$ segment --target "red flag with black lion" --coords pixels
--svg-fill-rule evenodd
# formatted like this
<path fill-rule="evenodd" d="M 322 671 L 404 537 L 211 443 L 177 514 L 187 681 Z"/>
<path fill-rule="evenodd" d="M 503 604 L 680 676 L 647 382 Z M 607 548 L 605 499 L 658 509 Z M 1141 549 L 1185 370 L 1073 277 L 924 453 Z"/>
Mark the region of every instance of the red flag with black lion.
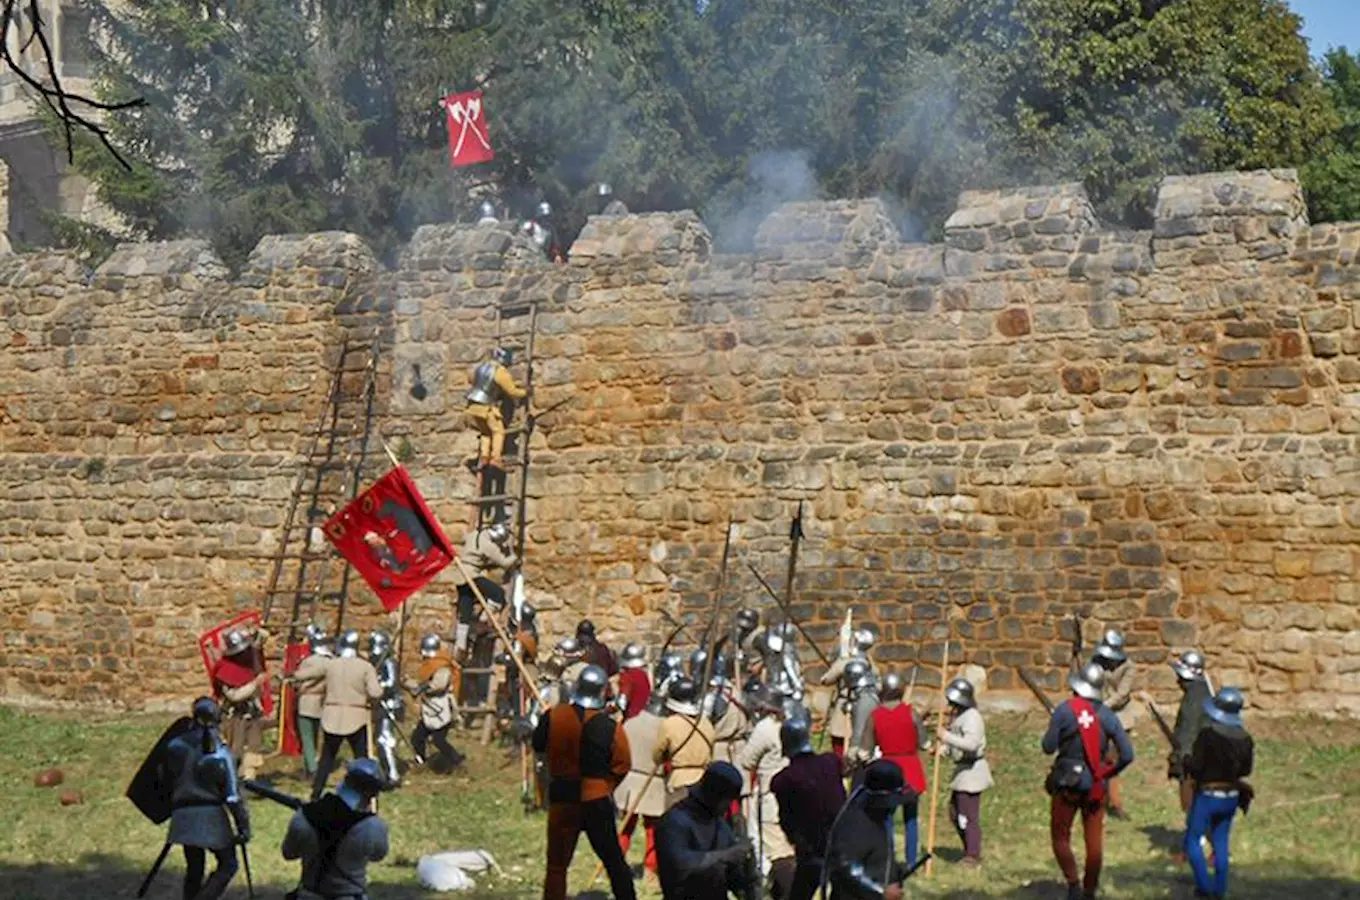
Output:
<path fill-rule="evenodd" d="M 325 533 L 340 554 L 351 563 L 377 595 L 387 611 L 395 611 L 411 595 L 430 581 L 455 558 L 454 550 L 435 517 L 404 467 L 397 467 L 377 481 L 325 524 Z"/>

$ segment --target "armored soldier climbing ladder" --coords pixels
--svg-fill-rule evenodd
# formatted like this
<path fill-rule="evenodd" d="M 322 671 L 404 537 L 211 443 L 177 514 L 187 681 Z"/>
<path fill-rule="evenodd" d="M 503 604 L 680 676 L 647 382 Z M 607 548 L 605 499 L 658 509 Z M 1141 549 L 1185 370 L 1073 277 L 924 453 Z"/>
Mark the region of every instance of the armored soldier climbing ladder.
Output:
<path fill-rule="evenodd" d="M 378 356 L 378 338 L 367 339 L 351 339 L 343 343 L 332 371 L 326 403 L 318 419 L 296 481 L 263 600 L 263 620 L 267 628 L 282 598 L 289 598 L 291 610 L 286 624 L 288 645 L 298 640 L 300 629 L 315 620 L 321 608 L 334 609 L 334 629 L 337 634 L 343 626 L 352 569 L 326 540 L 322 526 L 344 503 L 356 497 L 364 482 L 373 432 Z"/>
<path fill-rule="evenodd" d="M 495 345 L 522 355 L 525 372 L 524 386 L 529 394 L 524 413 L 517 421 L 513 415 L 506 417 L 506 440 L 501 467 L 484 467 L 480 470 L 478 495 L 475 499 L 475 527 L 479 529 L 495 523 L 506 523 L 515 533 L 515 545 L 522 557 L 527 531 L 527 501 L 528 473 L 534 417 L 528 412 L 534 385 L 534 354 L 539 305 L 533 300 L 517 300 L 500 304 L 496 308 Z M 483 742 L 489 742 L 496 716 L 500 671 L 491 658 L 483 658 L 485 654 L 471 660 L 472 665 L 463 669 L 463 675 L 488 678 L 484 704 L 463 707 L 462 712 L 469 717 L 482 716 Z"/>

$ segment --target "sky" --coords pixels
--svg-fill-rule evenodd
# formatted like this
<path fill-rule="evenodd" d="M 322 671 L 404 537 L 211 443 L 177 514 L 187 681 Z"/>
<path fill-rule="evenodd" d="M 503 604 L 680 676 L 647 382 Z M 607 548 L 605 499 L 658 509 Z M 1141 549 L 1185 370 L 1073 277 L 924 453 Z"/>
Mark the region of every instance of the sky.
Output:
<path fill-rule="evenodd" d="M 1320 56 L 1333 46 L 1345 46 L 1353 52 L 1360 49 L 1360 0 L 1287 0 L 1290 7 L 1304 17 L 1303 34 L 1309 39 L 1311 55 Z"/>

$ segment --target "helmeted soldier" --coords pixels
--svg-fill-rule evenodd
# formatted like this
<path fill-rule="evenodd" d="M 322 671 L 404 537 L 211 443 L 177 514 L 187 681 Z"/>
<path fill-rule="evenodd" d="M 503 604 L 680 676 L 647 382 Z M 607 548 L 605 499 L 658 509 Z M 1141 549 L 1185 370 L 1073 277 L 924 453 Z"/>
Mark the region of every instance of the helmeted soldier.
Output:
<path fill-rule="evenodd" d="M 629 772 L 613 793 L 618 810 L 626 816 L 619 831 L 619 839 L 625 857 L 630 848 L 632 837 L 640 820 L 644 826 L 645 836 L 644 867 L 651 871 L 656 872 L 655 827 L 666 810 L 665 776 L 653 764 L 652 757 L 665 713 L 665 694 L 653 691 L 643 708 L 625 720 L 623 726 L 629 743 L 632 760 Z M 626 663 L 628 652 L 626 647 L 621 665 Z"/>
<path fill-rule="evenodd" d="M 541 704 L 545 710 L 560 703 L 568 702 L 575 683 L 586 666 L 583 656 L 583 650 L 576 638 L 563 638 L 555 646 L 547 668 L 552 681 L 543 688 L 545 696 L 541 698 Z"/>
<path fill-rule="evenodd" d="M 620 654 L 619 690 L 618 701 L 625 722 L 639 714 L 647 703 L 652 693 L 651 682 L 646 671 L 645 651 L 641 645 L 634 643 L 627 643 Z"/>
<path fill-rule="evenodd" d="M 454 569 L 452 578 L 458 592 L 457 619 L 454 634 L 455 653 L 458 660 L 475 668 L 490 668 L 496 654 L 507 649 L 497 647 L 497 633 L 483 618 L 503 611 L 508 603 L 505 590 L 500 581 L 487 576 L 494 569 L 511 570 L 520 562 L 513 551 L 511 531 L 507 524 L 500 522 L 467 532 L 459 555 L 463 567 Z M 490 674 L 473 675 L 464 675 L 460 696 L 465 704 L 474 705 L 489 700 Z M 489 606 L 489 610 L 482 610 L 476 598 L 478 590 Z M 471 584 L 463 573 L 465 569 L 471 578 Z"/>
<path fill-rule="evenodd" d="M 746 695 L 747 710 L 755 723 L 737 758 L 736 765 L 745 777 L 753 777 L 754 787 L 745 804 L 745 815 L 749 833 L 756 847 L 757 861 L 762 871 L 770 875 L 776 887 L 775 897 L 787 897 L 792 884 L 794 865 L 794 850 L 780 826 L 778 804 L 771 790 L 771 781 L 788 764 L 780 740 L 780 730 L 783 720 L 783 709 L 779 698 L 768 686 L 761 684 Z"/>
<path fill-rule="evenodd" d="M 422 661 L 417 677 L 406 681 L 406 688 L 419 699 L 420 707 L 420 719 L 411 735 L 411 747 L 417 755 L 424 757 L 427 740 L 432 740 L 440 755 L 430 766 L 437 772 L 445 772 L 464 763 L 464 756 L 449 744 L 447 734 L 453 722 L 456 709 L 453 694 L 455 665 L 438 635 L 431 633 L 422 637 L 420 649 Z"/>
<path fill-rule="evenodd" d="M 618 661 L 612 650 L 598 637 L 594 623 L 588 619 L 584 619 L 577 625 L 575 637 L 582 650 L 584 659 L 589 664 L 598 666 L 604 670 L 609 679 L 615 679 L 619 671 Z"/>
<path fill-rule="evenodd" d="M 906 875 L 895 857 L 891 824 L 894 813 L 908 799 L 903 774 L 897 766 L 887 760 L 878 760 L 869 765 L 864 774 L 862 786 L 846 805 L 829 841 L 825 880 L 832 888 L 831 896 L 837 900 L 901 900 L 902 883 Z"/>
<path fill-rule="evenodd" d="M 529 238 L 544 254 L 549 261 L 557 263 L 565 263 L 566 257 L 552 222 L 553 210 L 550 203 L 545 200 L 537 204 L 534 217 L 525 223 L 524 231 Z"/>
<path fill-rule="evenodd" d="M 781 747 L 789 764 L 771 780 L 771 789 L 777 800 L 780 824 L 795 851 L 795 869 L 788 897 L 792 900 L 811 900 L 820 883 L 825 855 L 833 824 L 846 799 L 840 761 L 833 753 L 817 754 L 812 747 L 809 720 L 804 716 L 794 716 L 783 721 L 780 731 Z"/>
<path fill-rule="evenodd" d="M 309 655 L 302 660 L 290 678 L 296 690 L 297 725 L 302 748 L 305 774 L 309 778 L 315 776 L 325 689 L 325 678 L 326 668 L 334 657 L 334 642 L 316 625 L 308 625 Z"/>
<path fill-rule="evenodd" d="M 903 805 L 908 870 L 915 867 L 919 851 L 919 800 L 926 788 L 925 770 L 919 753 L 928 746 L 928 738 L 923 721 L 910 704 L 904 702 L 905 685 L 901 676 L 893 671 L 884 676 L 879 693 L 881 703 L 871 712 L 863 739 L 863 746 L 871 757 L 876 749 L 886 759 L 898 765 L 904 774 L 906 798 Z"/>
<path fill-rule="evenodd" d="M 857 743 L 850 740 L 853 732 L 851 710 L 855 695 L 849 681 L 844 678 L 846 667 L 852 662 L 866 662 L 871 675 L 878 674 L 868 654 L 875 641 L 874 632 L 866 627 L 851 629 L 848 616 L 842 634 L 839 655 L 820 679 L 821 684 L 835 686 L 835 692 L 828 714 L 828 730 L 833 751 L 843 757 L 848 743 L 853 748 Z"/>
<path fill-rule="evenodd" d="M 713 760 L 735 763 L 750 729 L 750 723 L 745 709 L 735 696 L 731 680 L 726 673 L 728 657 L 720 654 L 716 659 L 709 685 L 709 690 L 703 700 L 703 714 L 714 724 L 714 737 Z"/>
<path fill-rule="evenodd" d="M 715 735 L 713 724 L 701 714 L 701 699 L 698 685 L 691 677 L 680 677 L 671 683 L 667 698 L 667 710 L 669 714 L 663 721 L 652 758 L 654 764 L 666 766 L 667 808 L 682 799 L 688 787 L 698 782 L 704 770 L 712 760 Z"/>
<path fill-rule="evenodd" d="M 218 734 L 221 715 L 219 704 L 204 696 L 195 701 L 192 711 L 193 727 L 169 743 L 164 759 L 161 783 L 171 785 L 171 816 L 167 844 L 181 844 L 187 861 L 183 895 L 187 900 L 214 900 L 223 894 L 237 870 L 236 845 L 248 843 L 251 833 L 248 811 L 239 790 L 233 755 Z M 204 881 L 206 852 L 213 852 L 217 866 L 211 877 Z"/>
<path fill-rule="evenodd" d="M 613 792 L 631 769 L 631 753 L 625 729 L 604 712 L 608 679 L 602 668 L 591 665 L 582 669 L 572 690 L 570 702 L 556 704 L 539 720 L 532 741 L 535 752 L 546 754 L 549 779 L 548 848 L 543 900 L 565 900 L 567 893 L 567 874 L 580 834 L 583 830 L 607 871 L 615 900 L 634 900 L 632 878 L 614 829 L 616 813 Z"/>
<path fill-rule="evenodd" d="M 1041 744 L 1045 753 L 1058 754 L 1046 786 L 1051 798 L 1051 834 L 1053 851 L 1068 886 L 1068 900 L 1084 900 L 1096 897 L 1102 865 L 1105 800 L 1108 779 L 1133 763 L 1134 750 L 1116 715 L 1101 702 L 1106 670 L 1095 662 L 1068 677 L 1072 696 L 1055 709 Z M 1079 873 L 1071 844 L 1071 828 L 1078 813 L 1082 819 L 1086 853 L 1084 873 Z"/>
<path fill-rule="evenodd" d="M 466 395 L 467 405 L 465 412 L 466 422 L 480 434 L 478 463 L 483 467 L 503 467 L 502 457 L 505 435 L 504 406 L 523 402 L 529 393 L 516 382 L 509 369 L 513 362 L 513 352 L 508 348 L 497 347 L 492 352 L 491 359 L 480 364 L 472 373 L 472 383 Z"/>
<path fill-rule="evenodd" d="M 499 219 L 495 204 L 490 200 L 483 200 L 479 205 L 479 218 L 477 222 L 477 226 L 494 225 L 499 224 Z"/>
<path fill-rule="evenodd" d="M 243 778 L 253 778 L 264 760 L 261 753 L 264 727 L 263 694 L 269 680 L 257 639 L 243 630 L 229 631 L 224 637 L 223 655 L 213 668 L 213 689 L 222 711 L 222 734 L 239 763 Z"/>
<path fill-rule="evenodd" d="M 734 833 L 728 816 L 732 805 L 743 794 L 743 781 L 739 772 L 729 763 L 716 761 L 707 768 L 699 782 L 688 790 L 687 796 L 666 813 L 659 826 L 658 855 L 658 873 L 664 900 L 692 900 L 696 898 L 725 898 L 731 893 L 741 897 L 754 897 L 759 888 L 759 879 L 753 863 L 753 846 L 746 835 Z"/>
<path fill-rule="evenodd" d="M 376 671 L 381 694 L 373 708 L 374 742 L 379 764 L 390 787 L 397 787 L 400 781 L 400 775 L 396 750 L 398 738 L 397 729 L 404 712 L 404 703 L 401 695 L 398 664 L 394 657 L 391 638 L 385 631 L 377 630 L 369 635 L 369 659 Z"/>
<path fill-rule="evenodd" d="M 781 625 L 771 625 L 766 628 L 762 644 L 763 665 L 768 683 L 787 701 L 786 705 L 791 712 L 800 707 L 806 694 L 799 657 L 792 637 L 793 629 L 792 622 Z"/>
<path fill-rule="evenodd" d="M 357 631 L 347 630 L 339 639 L 339 656 L 328 665 L 325 675 L 325 693 L 321 719 L 323 740 L 312 796 L 313 800 L 321 798 L 342 742 L 348 743 L 353 758 L 368 757 L 367 743 L 370 721 L 370 703 L 381 698 L 384 692 L 373 664 L 358 655 L 360 637 Z"/>
<path fill-rule="evenodd" d="M 1126 733 L 1132 736 L 1135 719 L 1135 708 L 1132 704 L 1134 675 L 1134 665 L 1126 651 L 1124 634 L 1118 630 L 1110 629 L 1105 632 L 1094 651 L 1090 662 L 1099 665 L 1105 672 L 1103 696 L 1103 705 L 1117 716 Z M 1121 819 L 1125 817 L 1118 779 L 1111 777 L 1108 782 L 1106 802 L 1109 813 L 1114 818 Z M 1079 675 L 1081 668 L 1074 659 L 1073 672 Z M 1111 758 L 1107 763 L 1115 762 Z"/>
<path fill-rule="evenodd" d="M 1254 741 L 1246 730 L 1241 714 L 1246 700 L 1240 689 L 1226 686 L 1204 704 L 1208 722 L 1199 732 L 1186 762 L 1186 773 L 1196 783 L 1196 792 L 1187 821 L 1184 849 L 1194 877 L 1197 896 L 1224 898 L 1227 893 L 1229 869 L 1231 824 L 1238 810 L 1246 812 L 1255 793 L 1246 779 L 1252 772 L 1254 763 Z M 1212 863 L 1214 872 L 1211 877 L 1203 843 L 1210 838 L 1213 854 Z"/>
<path fill-rule="evenodd" d="M 367 864 L 384 859 L 389 849 L 388 828 L 382 819 L 370 811 L 372 799 L 382 790 L 384 783 L 378 764 L 372 759 L 360 758 L 350 762 L 342 783 L 336 791 L 302 807 L 293 815 L 282 843 L 282 856 L 287 860 L 300 859 L 302 864 L 301 878 L 295 896 L 299 900 L 365 900 L 367 883 Z"/>
<path fill-rule="evenodd" d="M 1208 722 L 1204 704 L 1213 698 L 1205 676 L 1205 659 L 1199 651 L 1188 650 L 1170 663 L 1183 692 L 1174 727 L 1174 745 L 1168 759 L 1168 777 L 1179 782 L 1181 808 L 1188 814 L 1195 792 L 1194 780 L 1186 775 L 1185 763 L 1191 753 L 1199 732 Z"/>
<path fill-rule="evenodd" d="M 937 729 L 936 737 L 941 742 L 943 751 L 954 761 L 955 769 L 951 784 L 950 815 L 964 848 L 963 865 L 971 867 L 981 864 L 982 834 L 980 819 L 981 794 L 994 785 L 986 754 L 985 723 L 976 703 L 974 686 L 966 679 L 956 678 L 946 687 L 945 696 L 949 706 L 949 723 Z"/>
<path fill-rule="evenodd" d="M 672 652 L 666 652 L 658 660 L 653 671 L 653 693 L 665 698 L 673 681 L 685 674 L 684 669 L 684 661 L 679 654 Z"/>

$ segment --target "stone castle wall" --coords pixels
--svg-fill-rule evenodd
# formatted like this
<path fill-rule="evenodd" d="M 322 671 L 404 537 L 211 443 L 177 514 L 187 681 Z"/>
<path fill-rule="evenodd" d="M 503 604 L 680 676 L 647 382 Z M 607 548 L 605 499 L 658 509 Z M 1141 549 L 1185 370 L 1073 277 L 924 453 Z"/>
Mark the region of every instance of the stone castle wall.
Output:
<path fill-rule="evenodd" d="M 782 589 L 789 521 L 800 499 L 808 509 L 795 612 L 828 644 L 847 607 L 881 626 L 880 658 L 892 667 L 940 661 L 953 614 L 951 657 L 987 667 L 992 689 L 1015 690 L 1014 665 L 1030 665 L 1056 687 L 1074 611 L 1084 614 L 1091 638 L 1104 623 L 1123 626 L 1154 691 L 1171 689 L 1168 655 L 1194 645 L 1207 650 L 1216 681 L 1242 684 L 1258 707 L 1360 711 L 1360 611 L 1354 547 L 1360 504 L 1354 433 L 1360 428 L 1360 269 L 1353 268 L 1360 224 L 1309 226 L 1294 174 L 1274 171 L 1166 179 L 1152 232 L 1107 232 L 1078 185 L 965 193 L 940 245 L 906 245 L 877 201 L 788 204 L 762 223 L 753 255 L 714 255 L 705 225 L 691 213 L 593 217 L 561 267 L 545 263 L 506 226 L 430 226 L 419 230 L 395 271 L 382 271 L 357 238 L 336 234 L 267 239 L 234 281 L 198 243 L 125 248 L 91 276 L 58 254 L 0 259 L 0 528 L 0 696 L 15 702 L 102 702 L 133 706 L 187 695 L 201 683 L 191 634 L 231 612 L 258 604 L 308 431 L 324 400 L 327 368 L 344 336 L 380 329 L 385 341 L 379 427 L 414 455 L 408 466 L 455 540 L 472 517 L 473 479 L 460 464 L 476 445 L 459 415 L 468 372 L 493 339 L 495 303 L 539 299 L 535 406 L 576 398 L 543 422 L 533 447 L 527 578 L 554 630 L 587 613 L 618 640 L 658 633 L 657 611 L 707 613 L 729 516 L 739 528 L 730 599 L 767 608 L 747 560 Z M 448 583 L 422 593 L 414 628 L 448 623 Z"/>

